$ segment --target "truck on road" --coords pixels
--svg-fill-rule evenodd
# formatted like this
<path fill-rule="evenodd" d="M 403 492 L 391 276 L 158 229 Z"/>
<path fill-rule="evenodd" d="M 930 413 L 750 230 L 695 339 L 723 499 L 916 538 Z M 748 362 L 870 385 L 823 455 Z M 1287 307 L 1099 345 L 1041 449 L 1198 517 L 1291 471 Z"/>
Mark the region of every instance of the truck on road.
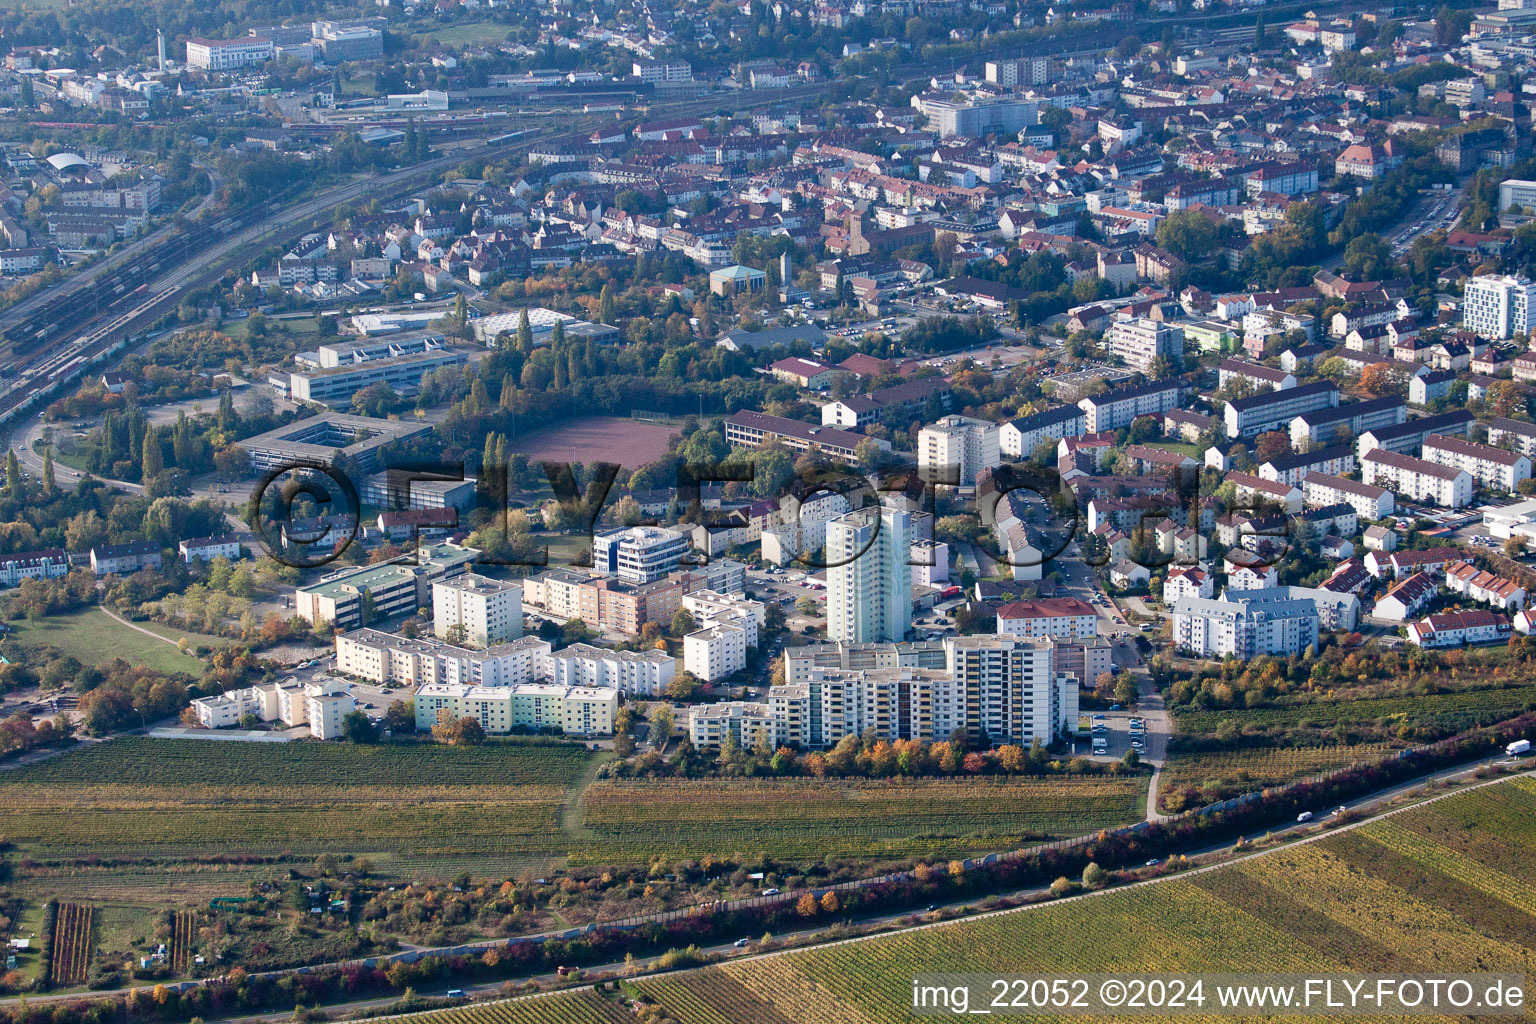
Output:
<path fill-rule="evenodd" d="M 1508 744 L 1505 749 L 1506 755 L 1513 757 L 1522 755 L 1528 753 L 1531 749 L 1532 744 L 1530 740 L 1522 739 Z"/>

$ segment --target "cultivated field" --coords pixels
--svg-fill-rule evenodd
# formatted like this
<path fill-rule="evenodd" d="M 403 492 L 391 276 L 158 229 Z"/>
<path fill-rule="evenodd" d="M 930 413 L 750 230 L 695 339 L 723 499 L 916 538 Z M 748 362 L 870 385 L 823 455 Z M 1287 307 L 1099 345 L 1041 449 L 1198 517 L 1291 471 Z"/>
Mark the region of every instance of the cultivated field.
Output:
<path fill-rule="evenodd" d="M 138 624 L 158 635 L 169 638 L 169 643 L 144 634 L 117 621 L 98 608 L 93 607 L 70 614 L 52 616 L 33 622 L 21 618 L 12 623 L 10 637 L 23 646 L 50 645 L 86 664 L 99 665 L 116 658 L 163 672 L 200 673 L 205 666 L 198 658 L 180 653 L 174 643 L 185 636 L 193 645 L 222 646 L 229 642 L 218 637 L 180 631 L 157 623 Z"/>
<path fill-rule="evenodd" d="M 572 851 L 574 856 L 597 860 L 768 853 L 780 858 L 958 856 L 1019 846 L 1034 840 L 1074 836 L 1142 819 L 1145 805 L 1145 778 L 1093 777 L 884 781 L 732 780 L 598 782 L 583 797 L 584 824 L 593 839 L 587 853 Z"/>
<path fill-rule="evenodd" d="M 635 1024 L 635 1017 L 616 1003 L 594 993 L 592 989 L 587 988 L 546 998 L 527 999 L 420 1013 L 392 1019 L 409 1024 Z"/>
<path fill-rule="evenodd" d="M 1521 778 L 1456 796 L 1306 845 L 1287 848 L 1215 871 L 988 918 L 635 983 L 678 1020 L 692 1024 L 776 1024 L 809 1021 L 861 1023 L 919 1021 L 909 1010 L 913 976 L 932 972 L 1209 972 L 1224 971 L 1421 973 L 1472 971 L 1529 972 L 1536 947 L 1536 885 L 1528 870 L 1536 855 L 1536 780 Z"/>
<path fill-rule="evenodd" d="M 581 777 L 592 755 L 578 745 L 492 744 L 468 750 L 436 746 L 362 747 L 333 744 L 257 744 L 121 738 L 0 775 L 0 802 L 7 806 L 7 836 L 20 850 L 18 888 L 118 898 L 166 893 L 177 874 L 245 885 L 238 868 L 328 854 L 370 856 L 382 870 L 425 871 L 440 876 L 468 868 L 489 873 L 548 863 L 566 849 L 558 815 L 569 786 Z M 143 889 L 128 882 L 137 875 Z"/>
<path fill-rule="evenodd" d="M 328 854 L 370 859 L 378 873 L 442 879 L 466 870 L 480 877 L 501 877 L 562 864 L 646 863 L 655 858 L 769 854 L 787 861 L 830 857 L 890 859 L 966 856 L 1121 825 L 1142 818 L 1145 778 L 1080 777 L 878 781 L 746 780 L 587 782 L 595 755 L 578 745 L 495 743 L 472 749 L 425 745 L 253 744 L 130 737 L 86 747 L 0 776 L 0 803 L 7 807 L 5 834 L 17 847 L 15 889 L 23 895 L 98 902 L 194 901 L 243 891 L 252 878 L 279 878 L 288 866 Z"/>
<path fill-rule="evenodd" d="M 1170 760 L 1160 784 L 1160 794 L 1191 787 L 1198 788 L 1205 784 L 1228 785 L 1242 784 L 1248 789 L 1258 789 L 1324 773 L 1357 764 L 1377 761 L 1389 756 L 1393 748 L 1387 744 L 1355 744 L 1315 747 L 1257 748 L 1175 754 Z"/>
<path fill-rule="evenodd" d="M 643 422 L 623 417 L 590 417 L 567 421 L 508 440 L 508 452 L 526 454 L 531 464 L 543 461 L 592 463 L 600 461 L 614 462 L 628 469 L 636 469 L 655 461 L 667 453 L 668 439 L 677 431 L 667 425 Z"/>
<path fill-rule="evenodd" d="M 1347 725 L 1400 721 L 1434 726 L 1444 731 L 1462 731 L 1513 716 L 1536 703 L 1536 686 L 1528 685 L 1421 696 L 1318 702 L 1291 707 L 1175 712 L 1177 731 L 1185 733 L 1212 733 L 1225 721 L 1266 726 L 1330 728 L 1339 723 Z"/>

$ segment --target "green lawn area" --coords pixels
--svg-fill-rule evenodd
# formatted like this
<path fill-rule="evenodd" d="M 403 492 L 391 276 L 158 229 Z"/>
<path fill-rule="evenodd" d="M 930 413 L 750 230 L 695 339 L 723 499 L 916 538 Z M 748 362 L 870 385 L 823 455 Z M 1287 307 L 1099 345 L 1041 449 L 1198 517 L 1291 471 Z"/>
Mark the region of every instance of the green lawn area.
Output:
<path fill-rule="evenodd" d="M 420 38 L 434 40 L 438 45 L 454 47 L 477 43 L 500 43 L 505 41 L 509 26 L 491 22 L 476 22 L 447 27 L 422 34 Z"/>
<path fill-rule="evenodd" d="M 1203 450 L 1193 443 L 1176 442 L 1159 440 L 1149 444 L 1149 446 L 1162 450 L 1186 455 L 1197 460 L 1203 459 Z"/>
<path fill-rule="evenodd" d="M 163 672 L 179 672 L 197 675 L 203 670 L 203 663 L 198 658 L 182 654 L 173 646 L 145 635 L 113 619 L 100 609 L 95 607 L 75 613 L 45 618 L 38 621 L 18 620 L 12 626 L 6 644 L 27 647 L 49 644 L 87 664 L 102 664 L 114 658 L 119 658 Z M 158 635 L 175 640 L 185 637 L 193 644 L 221 645 L 227 642 L 221 638 L 186 632 L 155 623 L 137 623 Z"/>

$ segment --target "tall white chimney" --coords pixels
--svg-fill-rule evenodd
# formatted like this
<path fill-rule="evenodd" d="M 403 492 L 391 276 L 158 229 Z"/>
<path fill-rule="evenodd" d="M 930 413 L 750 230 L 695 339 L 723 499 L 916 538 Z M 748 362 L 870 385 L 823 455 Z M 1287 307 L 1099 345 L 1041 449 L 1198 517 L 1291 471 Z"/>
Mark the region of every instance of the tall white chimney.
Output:
<path fill-rule="evenodd" d="M 162 30 L 157 29 L 157 44 L 158 66 L 159 71 L 163 73 L 166 69 L 166 58 L 165 43 Z"/>

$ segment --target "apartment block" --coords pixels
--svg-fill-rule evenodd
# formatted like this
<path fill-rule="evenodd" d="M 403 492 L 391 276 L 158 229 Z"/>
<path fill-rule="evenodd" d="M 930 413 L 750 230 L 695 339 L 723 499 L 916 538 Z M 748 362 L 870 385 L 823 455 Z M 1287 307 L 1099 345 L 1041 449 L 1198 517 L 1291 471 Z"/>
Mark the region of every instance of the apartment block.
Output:
<path fill-rule="evenodd" d="M 920 430 L 917 441 L 919 474 L 924 481 L 937 484 L 952 483 L 962 486 L 973 486 L 983 470 L 997 468 L 1001 463 L 999 427 L 993 422 L 951 414 Z"/>
<path fill-rule="evenodd" d="M 1344 434 L 1350 440 L 1369 430 L 1399 425 L 1407 419 L 1407 407 L 1402 398 L 1386 397 L 1310 411 L 1297 416 L 1288 424 L 1292 447 L 1299 449 L 1312 445 L 1343 443 Z"/>
<path fill-rule="evenodd" d="M 1137 417 L 1165 412 L 1178 407 L 1181 399 L 1181 388 L 1177 381 L 1158 381 L 1115 389 L 1081 399 L 1077 404 L 1085 412 L 1087 433 L 1115 430 L 1127 426 Z"/>
<path fill-rule="evenodd" d="M 910 557 L 912 533 L 912 513 L 900 509 L 884 507 L 855 510 L 828 522 L 826 543 L 828 638 L 833 641 L 854 643 L 903 640 L 910 629 L 912 616 Z"/>
<path fill-rule="evenodd" d="M 1105 335 L 1105 344 L 1110 353 L 1141 373 L 1150 373 L 1155 362 L 1160 359 L 1165 360 L 1172 370 L 1177 371 L 1183 366 L 1184 331 L 1178 325 L 1138 317 L 1114 322 Z"/>
<path fill-rule="evenodd" d="M 435 636 L 446 640 L 456 628 L 462 628 L 467 644 L 482 648 L 515 640 L 523 635 L 522 587 L 519 583 L 491 579 L 471 572 L 450 579 L 433 581 L 432 593 Z"/>
<path fill-rule="evenodd" d="M 788 743 L 810 748 L 832 747 L 845 736 L 873 733 L 883 739 L 933 741 L 961 731 L 978 743 L 1028 743 L 1037 738 L 1048 743 L 1076 724 L 1080 678 L 1076 673 L 1057 671 L 1057 642 L 1044 638 L 977 636 L 949 638 L 936 648 L 943 656 L 942 662 L 931 665 L 930 652 L 885 651 L 887 667 L 856 669 L 812 666 L 806 657 L 795 658 L 804 666 L 799 679 L 770 689 L 768 701 L 694 706 L 689 713 L 689 737 L 697 746 L 716 746 L 728 733 L 745 747 L 762 735 L 771 746 Z M 1096 646 L 1089 655 L 1078 651 L 1075 664 L 1098 666 L 1104 663 Z M 929 668 L 909 663 L 930 660 Z"/>
<path fill-rule="evenodd" d="M 1524 454 L 1456 437 L 1449 437 L 1437 434 L 1429 437 L 1422 446 L 1423 460 L 1467 472 L 1478 485 L 1508 492 L 1513 492 L 1521 481 L 1530 478 L 1532 469 L 1530 457 Z"/>
<path fill-rule="evenodd" d="M 676 660 L 664 651 L 654 650 L 631 651 L 603 648 L 578 642 L 555 652 L 541 654 L 537 661 L 541 677 L 557 685 L 615 689 L 624 696 L 654 697 L 662 695 L 676 673 Z"/>
<path fill-rule="evenodd" d="M 700 680 L 711 683 L 719 681 L 746 667 L 748 645 L 746 641 L 747 632 L 742 626 L 726 623 L 718 623 L 685 635 L 683 639 L 684 668 Z"/>
<path fill-rule="evenodd" d="M 1261 433 L 1279 429 L 1287 429 L 1296 417 L 1318 410 L 1335 408 L 1339 403 L 1339 389 L 1332 381 L 1320 381 L 1279 391 L 1273 391 L 1233 400 L 1227 403 L 1223 415 L 1227 435 L 1231 438 L 1254 437 Z"/>
<path fill-rule="evenodd" d="M 999 429 L 999 444 L 1001 453 L 1016 458 L 1027 458 L 1042 441 L 1058 441 L 1066 437 L 1076 437 L 1086 432 L 1086 413 L 1075 405 L 1062 405 L 1004 423 Z"/>
<path fill-rule="evenodd" d="M 1172 641 L 1174 646 L 1200 657 L 1234 657 L 1245 660 L 1262 655 L 1288 656 L 1301 654 L 1317 645 L 1319 621 L 1316 605 L 1310 598 L 1293 598 L 1276 588 L 1242 591 L 1240 597 L 1227 596 L 1221 599 L 1181 598 L 1172 607 Z"/>
<path fill-rule="evenodd" d="M 475 718 L 487 734 L 506 734 L 514 731 L 551 732 L 580 736 L 611 736 L 618 707 L 618 691 L 610 688 L 572 687 L 539 683 L 502 686 L 431 683 L 418 688 L 414 698 L 417 731 L 429 731 L 436 724 L 454 721 L 467 717 Z"/>
<path fill-rule="evenodd" d="M 1476 332 L 1479 336 L 1492 339 L 1507 339 L 1516 334 L 1530 334 L 1536 323 L 1536 285 L 1522 278 L 1497 275 L 1481 275 L 1468 279 L 1465 285 L 1462 308 L 1464 328 Z"/>
<path fill-rule="evenodd" d="M 1388 487 L 1403 497 L 1449 508 L 1459 508 L 1471 502 L 1474 478 L 1464 470 L 1397 453 L 1378 450 L 1371 452 L 1361 462 L 1362 479 L 1369 484 Z"/>

